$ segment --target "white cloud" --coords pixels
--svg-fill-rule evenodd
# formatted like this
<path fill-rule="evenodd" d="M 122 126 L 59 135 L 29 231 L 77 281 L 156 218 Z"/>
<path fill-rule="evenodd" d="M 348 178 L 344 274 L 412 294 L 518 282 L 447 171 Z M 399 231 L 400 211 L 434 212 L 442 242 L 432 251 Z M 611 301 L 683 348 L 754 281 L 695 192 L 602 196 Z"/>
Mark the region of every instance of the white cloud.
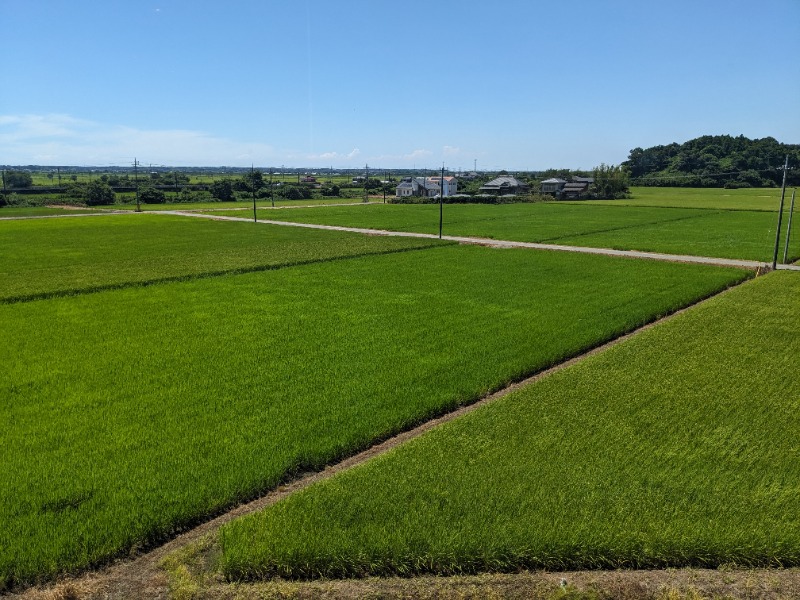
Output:
<path fill-rule="evenodd" d="M 425 158 L 432 155 L 431 151 L 423 149 L 417 149 L 408 154 L 407 154 L 402 157 L 405 160 L 410 160 L 414 159 Z"/>
<path fill-rule="evenodd" d="M 320 154 L 308 154 L 302 157 L 305 160 L 318 163 L 321 162 L 325 163 L 346 161 L 354 159 L 362 152 L 357 148 L 355 148 L 348 153 L 342 153 L 334 151 L 325 152 Z"/>
<path fill-rule="evenodd" d="M 246 166 L 254 162 L 264 164 L 275 157 L 275 151 L 270 145 L 259 142 L 246 142 L 213 136 L 205 132 L 188 130 L 149 130 L 77 119 L 68 115 L 50 114 L 46 115 L 0 115 L 0 163 L 9 164 L 94 165 L 124 164 L 136 157 L 144 163 L 172 165 L 219 165 Z"/>
<path fill-rule="evenodd" d="M 461 153 L 461 149 L 459 147 L 455 147 L 446 145 L 443 148 L 443 154 L 446 156 L 453 156 L 457 155 Z"/>

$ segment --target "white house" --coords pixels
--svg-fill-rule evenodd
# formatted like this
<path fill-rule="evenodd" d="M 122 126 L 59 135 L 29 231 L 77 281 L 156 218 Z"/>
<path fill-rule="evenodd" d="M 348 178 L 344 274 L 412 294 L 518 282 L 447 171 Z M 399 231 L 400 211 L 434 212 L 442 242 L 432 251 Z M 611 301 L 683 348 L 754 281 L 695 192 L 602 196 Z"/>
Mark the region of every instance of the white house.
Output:
<path fill-rule="evenodd" d="M 429 177 L 427 180 L 436 184 L 442 189 L 442 196 L 445 197 L 457 194 L 457 181 L 456 177 L 450 176 L 444 176 L 444 185 L 442 185 L 442 177 Z"/>

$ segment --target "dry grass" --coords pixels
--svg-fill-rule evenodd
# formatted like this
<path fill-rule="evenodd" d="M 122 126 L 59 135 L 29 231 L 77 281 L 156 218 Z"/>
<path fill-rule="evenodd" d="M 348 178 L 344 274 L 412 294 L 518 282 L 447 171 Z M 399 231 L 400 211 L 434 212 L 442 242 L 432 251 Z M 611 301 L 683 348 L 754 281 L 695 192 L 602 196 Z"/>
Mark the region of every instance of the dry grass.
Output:
<path fill-rule="evenodd" d="M 356 580 L 325 580 L 309 582 L 295 582 L 280 580 L 255 584 L 232 584 L 224 582 L 211 575 L 193 572 L 191 565 L 174 563 L 168 577 L 161 575 L 144 590 L 111 589 L 98 579 L 58 584 L 48 589 L 29 590 L 22 597 L 37 600 L 107 600 L 132 598 L 194 600 L 244 600 L 379 599 L 461 600 L 478 599 L 576 600 L 783 600 L 800 598 L 800 570 L 700 570 L 688 569 L 649 571 L 527 572 L 512 574 L 488 574 L 476 576 L 397 578 L 368 578 Z"/>

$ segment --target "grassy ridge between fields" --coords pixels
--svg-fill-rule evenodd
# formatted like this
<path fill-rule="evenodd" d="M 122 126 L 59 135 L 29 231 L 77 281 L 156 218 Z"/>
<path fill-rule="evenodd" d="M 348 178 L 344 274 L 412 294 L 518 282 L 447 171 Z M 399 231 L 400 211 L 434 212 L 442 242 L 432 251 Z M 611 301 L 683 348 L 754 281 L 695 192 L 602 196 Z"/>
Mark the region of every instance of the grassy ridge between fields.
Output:
<path fill-rule="evenodd" d="M 746 284 L 612 348 L 437 429 L 366 464 L 292 496 L 261 513 L 232 522 L 221 531 L 223 569 L 229 578 L 352 576 L 369 574 L 462 573 L 540 568 L 571 569 L 738 565 L 797 566 L 800 562 L 800 382 L 796 369 L 800 348 L 800 277 L 793 273 L 775 273 Z"/>
<path fill-rule="evenodd" d="M 517 241 L 546 243 L 752 260 L 771 261 L 777 223 L 777 205 L 774 213 L 761 210 L 682 208 L 651 206 L 631 206 L 626 204 L 577 202 L 551 202 L 547 203 L 495 205 L 449 205 L 444 207 L 443 232 L 447 235 L 482 237 Z M 380 205 L 325 207 L 279 211 L 261 210 L 262 219 L 438 234 L 439 208 L 435 205 Z M 800 235 L 795 234 L 790 244 L 789 257 L 794 260 L 800 257 Z M 788 218 L 788 208 L 785 208 L 781 239 L 781 257 Z M 241 212 L 229 212 L 229 216 L 242 216 Z"/>
<path fill-rule="evenodd" d="M 742 270 L 529 251 L 447 246 L 298 267 L 0 306 L 0 396 L 0 549 L 0 587 L 97 565 L 130 550 L 162 540 L 186 526 L 272 488 L 293 473 L 318 468 L 417 423 L 559 361 L 750 276 Z"/>
<path fill-rule="evenodd" d="M 364 236 L 345 233 L 308 230 L 290 231 L 283 227 L 238 223 L 162 215 L 119 215 L 104 217 L 12 221 L 0 223 L 0 274 L 3 278 L 0 303 L 23 301 L 138 285 L 268 269 L 358 256 L 424 248 L 443 243 L 438 241 Z"/>

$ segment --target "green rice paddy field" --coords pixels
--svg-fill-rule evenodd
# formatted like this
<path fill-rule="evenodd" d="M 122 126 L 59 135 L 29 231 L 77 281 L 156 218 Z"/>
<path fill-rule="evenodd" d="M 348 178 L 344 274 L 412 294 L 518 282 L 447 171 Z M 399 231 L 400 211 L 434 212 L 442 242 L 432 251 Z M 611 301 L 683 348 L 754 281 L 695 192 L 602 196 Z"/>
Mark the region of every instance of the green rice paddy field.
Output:
<path fill-rule="evenodd" d="M 508 240 L 704 256 L 771 262 L 775 239 L 778 201 L 774 198 L 775 209 L 773 213 L 764 209 L 744 210 L 738 206 L 755 206 L 750 197 L 732 202 L 728 208 L 696 208 L 661 206 L 657 203 L 627 201 L 601 202 L 558 202 L 498 205 L 446 205 L 443 210 L 443 231 L 445 235 L 482 237 Z M 266 219 L 436 234 L 439 226 L 439 205 L 392 205 L 374 204 L 274 211 L 261 209 L 259 218 Z M 800 234 L 795 233 L 790 243 L 789 261 L 800 258 Z M 785 208 L 781 239 L 781 258 L 789 210 Z M 722 198 L 705 204 L 725 205 Z M 232 216 L 243 216 L 239 213 L 223 213 Z M 691 204 L 684 199 L 679 204 Z"/>
<path fill-rule="evenodd" d="M 161 215 L 141 215 L 90 216 L 82 218 L 8 221 L 0 225 L 0 271 L 4 284 L 0 292 L 0 302 L 6 302 L 196 277 L 279 268 L 283 266 L 399 251 L 438 245 L 438 241 L 379 238 L 309 230 L 299 234 L 285 228 Z"/>
<path fill-rule="evenodd" d="M 607 200 L 581 201 L 581 203 L 620 206 L 638 206 L 709 209 L 766 211 L 777 212 L 780 204 L 781 189 L 777 188 L 750 188 L 732 190 L 717 188 L 692 188 L 632 187 L 631 198 L 622 200 Z M 785 198 L 788 205 L 792 190 L 787 190 Z"/>
<path fill-rule="evenodd" d="M 226 525 L 220 535 L 223 569 L 229 578 L 351 576 L 430 573 L 443 574 L 541 569 L 647 568 L 677 566 L 797 566 L 800 562 L 800 384 L 796 360 L 800 350 L 800 273 L 774 273 L 745 284 L 607 350 L 436 429 L 368 463 L 294 495 L 261 512 Z"/>
<path fill-rule="evenodd" d="M 268 491 L 297 473 L 319 468 L 381 440 L 750 278 L 749 272 L 734 269 L 528 250 L 510 250 L 163 215 L 111 216 L 0 222 L 0 363 L 0 482 L 0 590 L 96 566 L 136 549 L 150 547 L 227 508 Z M 307 570 L 274 550 L 270 518 L 282 509 L 225 531 L 224 567 L 231 578 L 293 572 L 303 576 L 333 573 L 503 570 L 507 564 L 536 563 L 515 544 L 531 520 L 501 528 L 483 563 L 474 554 L 487 530 L 479 515 L 464 525 L 475 532 L 448 536 L 447 557 L 412 530 L 397 524 L 388 555 L 365 534 L 362 555 L 334 535 L 363 535 L 336 522 L 330 537 L 291 543 L 299 556 L 316 553 Z M 558 392 L 533 411 L 526 400 L 504 400 L 511 416 L 507 445 L 482 443 L 473 450 L 500 459 L 530 433 L 532 448 L 519 452 L 516 465 L 497 465 L 497 479 L 528 473 L 542 461 L 532 451 L 564 447 L 563 462 L 608 442 L 607 474 L 621 455 L 612 425 L 631 407 L 630 427 L 643 427 L 626 448 L 634 454 L 652 452 L 658 440 L 676 443 L 656 426 L 658 406 L 672 383 L 643 382 L 636 404 L 617 403 L 616 372 L 650 367 L 664 355 L 670 364 L 692 354 L 681 340 L 681 326 L 673 325 L 666 343 L 675 338 L 677 350 L 628 358 L 575 389 L 598 392 L 575 406 L 608 405 L 614 409 L 595 423 L 580 419 L 555 438 L 548 411 L 568 411 L 572 400 Z M 600 518 L 553 546 L 552 564 L 622 565 L 632 542 Z M 548 226 L 560 235 L 600 234 L 610 210 L 630 229 L 650 227 L 656 210 L 669 223 L 692 219 L 691 210 L 642 207 L 599 208 L 584 213 L 589 229 L 553 217 Z M 677 498 L 662 478 L 645 479 L 635 459 L 619 476 L 633 491 L 621 493 L 613 480 L 587 488 L 595 507 L 618 502 L 617 515 L 642 493 L 664 494 L 662 508 Z M 761 563 L 789 555 L 781 536 L 755 536 L 746 521 L 737 536 L 710 538 L 710 546 Z M 792 322 L 774 325 L 767 300 L 751 292 L 733 313 L 752 302 L 763 337 L 753 352 L 795 334 Z M 712 395 L 752 376 L 731 349 L 729 371 L 715 371 L 722 384 L 701 380 L 688 365 L 683 384 Z M 655 553 L 632 552 L 642 564 L 692 562 L 683 538 L 665 538 Z M 511 212 L 465 213 L 464 226 L 506 234 L 523 215 Z M 768 473 L 784 472 L 766 499 L 795 492 L 783 483 L 795 477 L 785 459 Z M 713 315 L 693 330 L 698 347 L 714 340 Z M 352 213 L 388 215 L 391 209 L 430 209 L 435 207 L 359 206 Z M 457 447 L 445 440 L 436 452 L 444 470 Z M 410 227 L 422 227 L 426 212 L 396 217 Z M 335 216 L 339 207 L 281 210 Z M 545 480 L 538 496 L 568 497 Z M 773 275 L 741 289 L 768 290 L 761 281 L 797 281 Z M 794 438 L 784 435 L 773 456 L 788 452 Z M 430 509 L 462 510 L 442 497 Z M 496 435 L 500 424 L 490 424 L 475 439 Z M 671 532 L 704 515 L 690 512 Z M 689 414 L 672 429 L 690 425 L 699 412 Z M 345 500 L 341 519 L 358 513 Z M 591 206 L 562 204 L 564 214 Z M 620 537 L 620 546 L 604 546 L 608 535 Z M 638 540 L 646 546 L 650 530 L 642 526 Z M 436 531 L 448 532 L 453 522 L 448 516 Z M 735 460 L 727 472 L 752 466 Z M 421 470 L 420 495 L 430 471 Z M 796 378 L 785 388 L 796 397 Z"/>

